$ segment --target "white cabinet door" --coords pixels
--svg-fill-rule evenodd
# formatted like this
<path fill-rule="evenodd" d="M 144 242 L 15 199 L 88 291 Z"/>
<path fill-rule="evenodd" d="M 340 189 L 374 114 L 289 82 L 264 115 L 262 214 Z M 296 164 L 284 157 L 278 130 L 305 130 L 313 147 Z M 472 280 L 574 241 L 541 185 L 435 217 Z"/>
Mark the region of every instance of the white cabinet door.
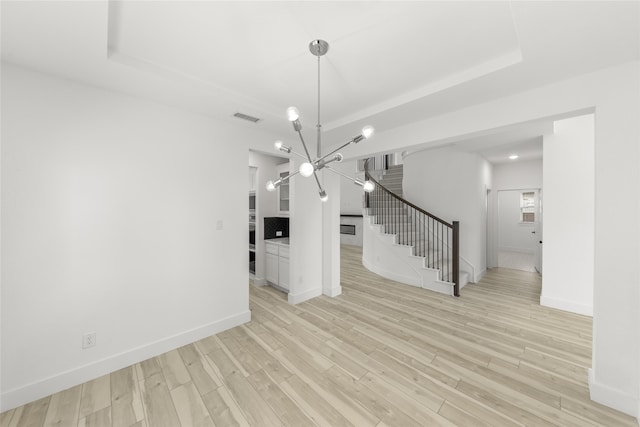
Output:
<path fill-rule="evenodd" d="M 289 259 L 280 257 L 279 260 L 279 281 L 278 285 L 284 289 L 288 292 L 290 288 L 289 285 Z"/>
<path fill-rule="evenodd" d="M 290 197 L 289 184 L 288 180 L 282 183 L 278 188 L 277 192 L 278 198 L 278 213 L 281 214 L 288 215 L 289 213 Z M 276 169 L 278 173 L 278 179 L 283 178 L 289 175 L 289 162 L 277 166 Z"/>
<path fill-rule="evenodd" d="M 280 284 L 279 283 L 279 258 L 277 255 L 270 253 L 266 253 L 266 280 L 276 285 Z"/>

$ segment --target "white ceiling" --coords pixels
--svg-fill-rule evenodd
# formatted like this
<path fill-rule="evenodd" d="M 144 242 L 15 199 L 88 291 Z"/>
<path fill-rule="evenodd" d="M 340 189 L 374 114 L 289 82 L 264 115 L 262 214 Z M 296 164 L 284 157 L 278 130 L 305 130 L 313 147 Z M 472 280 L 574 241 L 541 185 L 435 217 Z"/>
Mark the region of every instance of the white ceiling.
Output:
<path fill-rule="evenodd" d="M 283 114 L 288 105 L 298 105 L 305 127 L 312 127 L 316 120 L 317 60 L 308 50 L 308 42 L 319 37 L 331 43 L 328 54 L 321 58 L 323 128 L 333 134 L 350 136 L 366 122 L 374 123 L 378 132 L 418 120 L 608 66 L 640 58 L 639 35 L 640 6 L 638 2 L 479 2 L 384 1 L 324 2 L 169 1 L 111 2 L 101 1 L 67 2 L 48 1 L 44 2 L 2 2 L 2 60 L 68 78 L 184 108 L 244 126 L 256 127 L 279 135 L 292 132 Z M 471 149 L 480 152 L 478 146 L 505 145 L 505 138 L 534 139 L 529 128 L 524 138 L 514 134 L 466 143 Z M 231 117 L 237 111 L 263 119 L 253 125 Z"/>
<path fill-rule="evenodd" d="M 453 143 L 458 149 L 469 152 L 475 152 L 481 155 L 492 164 L 498 164 L 512 162 L 519 162 L 533 160 L 541 160 L 543 156 L 543 135 L 549 135 L 553 133 L 553 123 L 546 121 L 537 122 L 517 125 L 507 129 L 501 129 L 484 135 L 466 139 Z M 517 159 L 513 160 L 508 157 L 514 154 L 517 155 Z"/>

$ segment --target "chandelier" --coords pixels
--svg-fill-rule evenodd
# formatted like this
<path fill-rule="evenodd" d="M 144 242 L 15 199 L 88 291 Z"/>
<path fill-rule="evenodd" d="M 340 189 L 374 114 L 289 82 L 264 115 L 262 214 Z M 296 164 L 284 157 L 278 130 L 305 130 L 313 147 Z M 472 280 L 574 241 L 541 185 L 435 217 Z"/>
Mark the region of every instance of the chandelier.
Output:
<path fill-rule="evenodd" d="M 318 106 L 317 111 L 318 115 L 316 128 L 317 156 L 313 161 L 306 145 L 301 131 L 302 126 L 299 120 L 299 110 L 295 107 L 290 107 L 286 110 L 287 118 L 292 123 L 294 130 L 298 135 L 304 149 L 304 155 L 293 151 L 291 147 L 285 145 L 279 140 L 274 143 L 275 149 L 289 154 L 293 154 L 304 159 L 298 170 L 274 181 L 268 181 L 265 188 L 269 191 L 273 191 L 292 177 L 298 174 L 304 177 L 309 177 L 313 175 L 318 187 L 318 191 L 321 201 L 327 201 L 328 197 L 317 176 L 317 172 L 324 169 L 328 170 L 352 181 L 357 185 L 362 187 L 365 192 L 372 192 L 376 185 L 371 181 L 364 181 L 350 177 L 328 165 L 333 162 L 341 162 L 343 158 L 339 151 L 351 144 L 356 144 L 365 139 L 372 137 L 374 133 L 374 128 L 370 126 L 365 126 L 360 133 L 341 146 L 323 156 L 321 152 L 321 134 L 320 113 L 320 57 L 326 54 L 330 45 L 324 40 L 315 39 L 309 43 L 309 49 L 312 54 L 317 57 L 318 69 Z"/>

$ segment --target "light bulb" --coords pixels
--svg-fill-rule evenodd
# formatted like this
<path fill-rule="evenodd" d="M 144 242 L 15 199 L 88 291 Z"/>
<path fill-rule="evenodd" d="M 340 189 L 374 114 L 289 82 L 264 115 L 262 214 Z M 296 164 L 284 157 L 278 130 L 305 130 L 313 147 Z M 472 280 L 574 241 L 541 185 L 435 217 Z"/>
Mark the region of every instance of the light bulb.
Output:
<path fill-rule="evenodd" d="M 312 175 L 314 171 L 314 167 L 311 163 L 305 162 L 300 165 L 299 169 L 299 173 L 304 177 L 308 177 Z"/>
<path fill-rule="evenodd" d="M 364 182 L 363 186 L 363 190 L 370 193 L 371 192 L 375 189 L 375 185 L 372 181 L 368 180 Z"/>
<path fill-rule="evenodd" d="M 292 122 L 296 121 L 299 117 L 299 112 L 297 108 L 293 106 L 292 106 L 286 109 L 286 111 L 288 120 Z"/>
<path fill-rule="evenodd" d="M 269 180 L 268 182 L 267 180 L 266 187 L 267 191 L 273 192 L 276 188 L 275 183 L 274 185 L 273 181 Z"/>
<path fill-rule="evenodd" d="M 362 130 L 362 135 L 363 135 L 365 139 L 367 139 L 374 135 L 375 131 L 375 129 L 371 126 L 365 126 Z"/>
<path fill-rule="evenodd" d="M 291 147 L 289 147 L 283 144 L 283 142 L 279 140 L 278 140 L 274 142 L 274 145 L 275 149 L 286 153 L 291 153 Z"/>
<path fill-rule="evenodd" d="M 322 202 L 326 202 L 328 200 L 328 196 L 324 190 L 321 190 L 319 193 L 320 199 Z"/>

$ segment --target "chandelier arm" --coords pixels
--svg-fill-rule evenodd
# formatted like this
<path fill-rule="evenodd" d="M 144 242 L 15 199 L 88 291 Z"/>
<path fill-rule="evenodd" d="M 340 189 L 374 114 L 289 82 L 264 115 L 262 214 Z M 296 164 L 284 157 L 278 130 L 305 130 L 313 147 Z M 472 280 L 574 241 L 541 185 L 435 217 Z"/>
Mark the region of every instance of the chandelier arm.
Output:
<path fill-rule="evenodd" d="M 319 161 L 323 160 L 328 157 L 336 153 L 346 147 L 352 143 L 353 143 L 353 139 L 350 140 L 350 141 L 346 143 L 334 150 L 317 160 Z"/>
<path fill-rule="evenodd" d="M 293 150 L 291 150 L 290 153 L 295 155 L 303 159 L 307 160 L 307 156 L 306 158 L 304 155 Z"/>
<path fill-rule="evenodd" d="M 297 130 L 297 132 L 299 136 L 304 149 L 309 163 L 313 164 L 312 160 L 307 147 L 305 143 L 304 139 L 300 130 Z"/>
<path fill-rule="evenodd" d="M 322 192 L 324 191 L 321 185 L 315 169 L 314 170 L 313 174 L 317 184 L 319 191 Z"/>
<path fill-rule="evenodd" d="M 358 181 L 357 180 L 356 178 L 353 178 L 343 173 L 338 171 L 327 165 L 325 168 L 338 175 L 350 180 L 354 182 Z"/>
<path fill-rule="evenodd" d="M 299 174 L 299 170 L 296 170 L 296 171 L 287 175 L 283 177 L 282 178 L 282 182 L 287 181 L 292 177 L 298 174 Z"/>

